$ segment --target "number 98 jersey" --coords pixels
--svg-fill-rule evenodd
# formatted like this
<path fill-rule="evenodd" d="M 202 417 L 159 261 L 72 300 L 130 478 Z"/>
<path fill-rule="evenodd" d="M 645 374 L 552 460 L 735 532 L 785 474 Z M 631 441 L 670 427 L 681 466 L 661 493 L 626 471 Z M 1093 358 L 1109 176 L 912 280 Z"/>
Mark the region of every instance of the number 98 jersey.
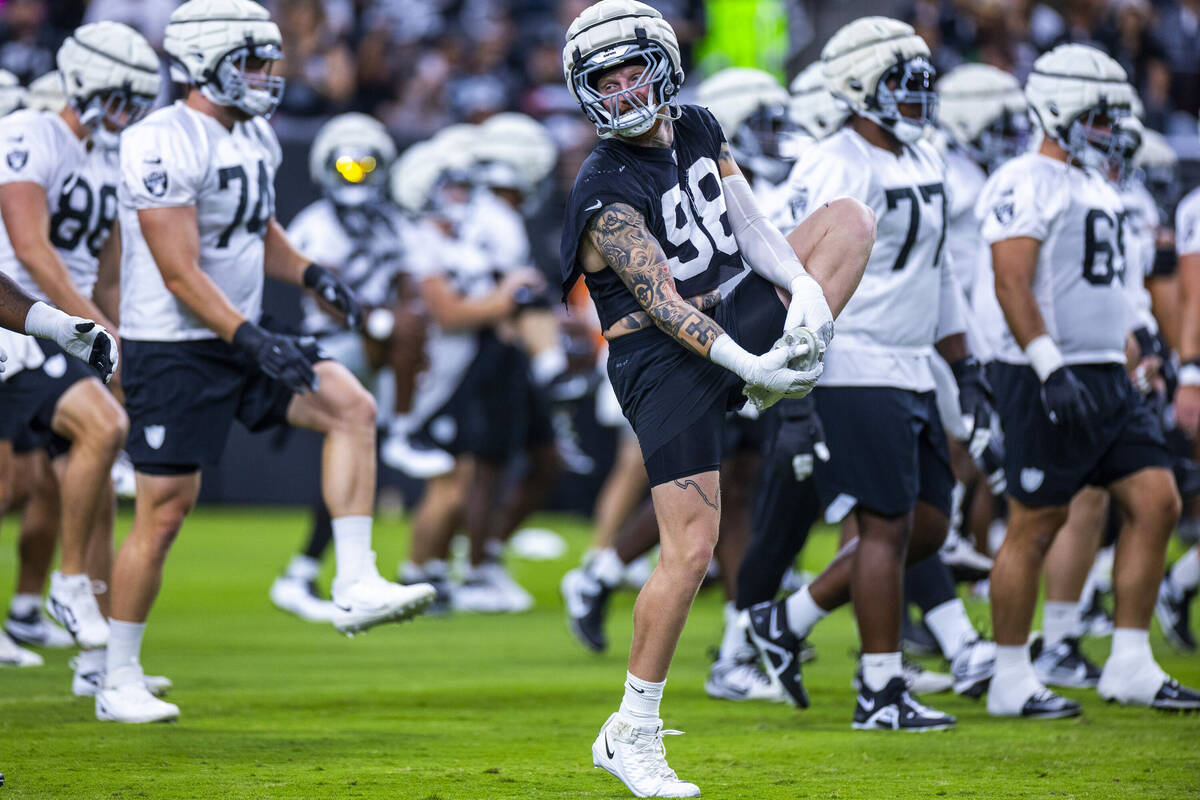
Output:
<path fill-rule="evenodd" d="M 121 136 L 120 218 L 122 238 L 121 337 L 146 341 L 178 341 L 217 338 L 217 334 L 206 327 L 166 287 L 141 232 L 137 214 L 140 209 L 195 206 L 200 244 L 199 266 L 244 317 L 254 322 L 260 318 L 264 277 L 264 237 L 275 206 L 273 180 L 281 159 L 279 143 L 266 121 L 258 117 L 234 124 L 229 131 L 215 119 L 177 101 L 127 129 Z"/>
<path fill-rule="evenodd" d="M 75 287 L 86 297 L 90 297 L 96 280 L 99 254 L 106 242 L 117 214 L 117 187 L 119 172 L 115 154 L 100 146 L 81 141 L 59 115 L 23 109 L 0 120 L 0 184 L 34 182 L 45 190 L 49 212 L 49 239 L 64 261 Z M 15 256 L 6 228 L 0 225 L 0 270 L 7 274 L 29 295 L 44 301 L 48 298 Z"/>
<path fill-rule="evenodd" d="M 1115 189 L 1097 172 L 1078 168 L 1036 153 L 1028 153 L 1006 162 L 988 179 L 975 208 L 985 242 L 991 243 L 1025 236 L 1041 242 L 1033 285 L 1034 294 L 1049 335 L 1056 342 L 1067 364 L 1125 363 L 1124 345 L 1130 326 L 1129 302 L 1125 291 L 1121 228 L 1123 206 Z M 1024 365 L 1028 360 L 1015 340 L 995 299 L 976 294 L 976 310 L 989 340 L 996 344 L 996 360 Z"/>
<path fill-rule="evenodd" d="M 630 206 L 642 215 L 650 232 L 664 250 L 678 293 L 685 299 L 716 289 L 721 283 L 744 269 L 727 215 L 718 164 L 725 139 L 715 118 L 706 108 L 684 104 L 674 126 L 674 141 L 671 147 L 636 146 L 616 137 L 602 140 L 581 166 L 568 202 L 561 243 L 561 265 L 564 299 L 583 270 L 577 257 L 580 240 L 591 218 L 604 206 L 621 203 Z M 616 274 L 606 269 L 586 274 L 587 285 L 604 329 L 641 307 Z"/>

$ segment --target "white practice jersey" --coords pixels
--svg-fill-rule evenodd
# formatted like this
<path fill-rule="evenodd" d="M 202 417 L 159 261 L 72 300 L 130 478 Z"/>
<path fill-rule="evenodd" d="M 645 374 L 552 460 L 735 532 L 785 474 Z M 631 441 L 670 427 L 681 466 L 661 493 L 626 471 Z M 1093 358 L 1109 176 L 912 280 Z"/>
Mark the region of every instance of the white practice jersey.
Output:
<path fill-rule="evenodd" d="M 1041 242 L 1033 285 L 1034 296 L 1049 333 L 1068 364 L 1125 363 L 1124 347 L 1129 325 L 1129 305 L 1120 277 L 1125 267 L 1119 239 L 1121 203 L 1114 188 L 1099 173 L 1078 168 L 1036 153 L 1027 153 L 1005 163 L 990 177 L 975 209 L 984 239 L 989 243 L 1026 236 Z M 1009 363 L 1029 363 L 996 304 L 992 308 L 977 307 L 980 321 L 997 347 L 995 359 Z"/>
<path fill-rule="evenodd" d="M 120 218 L 122 235 L 122 263 L 121 336 L 134 340 L 173 341 L 208 339 L 217 337 L 168 290 L 141 233 L 137 213 L 141 209 L 195 206 L 197 213 L 200 247 L 200 267 L 244 317 L 254 322 L 260 318 L 264 277 L 264 236 L 275 206 L 273 181 L 282 156 L 275 134 L 265 120 L 257 117 L 226 130 L 217 120 L 178 101 L 124 131 L 121 140 Z"/>
<path fill-rule="evenodd" d="M 945 245 L 948 199 L 945 187 L 945 163 L 931 144 L 923 141 L 897 155 L 870 144 L 850 128 L 844 128 L 805 152 L 788 178 L 791 201 L 801 219 L 825 203 L 842 196 L 854 197 L 872 208 L 877 217 L 877 235 L 862 281 L 836 321 L 836 334 L 824 359 L 823 386 L 885 386 L 924 392 L 936 388 L 929 362 L 937 339 L 962 331 L 962 294 L 948 266 Z"/>
<path fill-rule="evenodd" d="M 1175 217 L 1175 238 L 1177 255 L 1182 256 L 1200 253 L 1200 187 L 1189 192 L 1178 204 Z"/>
<path fill-rule="evenodd" d="M 473 193 L 468 212 L 458 232 L 459 237 L 477 247 L 486 254 L 495 279 L 515 270 L 533 266 L 531 248 L 523 216 L 506 202 L 487 189 Z M 493 280 L 484 293 L 494 287 Z"/>
<path fill-rule="evenodd" d="M 1140 181 L 1132 180 L 1118 190 L 1122 206 L 1119 240 L 1125 259 L 1123 280 L 1134 315 L 1130 322 L 1130 328 L 1146 327 L 1151 333 L 1157 333 L 1158 327 L 1152 312 L 1152 300 L 1145 283 L 1155 261 L 1157 232 L 1160 224 L 1158 207 L 1150 193 Z"/>
<path fill-rule="evenodd" d="M 0 119 L 0 145 L 5 153 L 0 165 L 0 184 L 27 182 L 36 183 L 45 190 L 49 212 L 49 238 L 65 264 L 76 288 L 86 297 L 90 297 L 97 277 L 98 256 L 108 238 L 117 215 L 117 186 L 119 182 L 119 165 L 111 151 L 80 140 L 59 115 L 24 109 Z M 5 227 L 0 225 L 0 270 L 7 274 L 28 294 L 42 301 L 48 301 L 46 295 L 16 258 Z"/>
<path fill-rule="evenodd" d="M 945 154 L 949 218 L 945 248 L 950 257 L 956 278 L 968 297 L 973 294 L 981 259 L 990 259 L 990 252 L 980 233 L 979 224 L 975 214 L 975 205 L 986 181 L 987 176 L 983 169 L 958 148 L 949 148 Z"/>
<path fill-rule="evenodd" d="M 360 303 L 369 306 L 381 306 L 390 301 L 394 279 L 408 270 L 408 261 L 421 257 L 422 250 L 414 240 L 413 225 L 391 204 L 384 202 L 361 208 L 338 207 L 328 198 L 313 202 L 296 215 L 287 231 L 290 242 L 315 263 L 338 273 Z M 344 325 L 324 312 L 311 293 L 305 293 L 301 300 L 303 314 L 302 327 L 306 333 L 315 335 L 339 331 Z"/>

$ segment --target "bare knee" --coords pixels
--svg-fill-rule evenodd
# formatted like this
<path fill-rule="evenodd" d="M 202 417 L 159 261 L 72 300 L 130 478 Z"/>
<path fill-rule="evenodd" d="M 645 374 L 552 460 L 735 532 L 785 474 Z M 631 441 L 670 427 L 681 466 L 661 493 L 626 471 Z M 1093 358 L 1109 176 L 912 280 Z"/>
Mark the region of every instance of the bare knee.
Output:
<path fill-rule="evenodd" d="M 876 235 L 876 215 L 870 207 L 855 198 L 847 197 L 841 197 L 829 202 L 829 208 L 833 215 L 833 223 L 837 228 L 856 239 L 868 242 L 873 242 Z"/>
<path fill-rule="evenodd" d="M 373 396 L 364 388 L 356 382 L 344 398 L 338 415 L 341 421 L 356 430 L 367 429 L 374 431 L 377 418 L 377 407 Z"/>
<path fill-rule="evenodd" d="M 676 574 L 678 579 L 691 585 L 698 586 L 703 580 L 712 561 L 717 541 L 717 532 L 705 524 L 697 524 L 688 527 L 683 536 L 683 541 L 669 553 L 665 549 L 660 556 L 660 563 L 666 569 Z"/>
<path fill-rule="evenodd" d="M 1128 510 L 1131 526 L 1135 529 L 1152 535 L 1165 541 L 1176 526 L 1182 510 L 1181 498 L 1175 485 L 1172 481 L 1169 485 L 1164 485 L 1160 491 L 1146 497 L 1133 508 Z"/>

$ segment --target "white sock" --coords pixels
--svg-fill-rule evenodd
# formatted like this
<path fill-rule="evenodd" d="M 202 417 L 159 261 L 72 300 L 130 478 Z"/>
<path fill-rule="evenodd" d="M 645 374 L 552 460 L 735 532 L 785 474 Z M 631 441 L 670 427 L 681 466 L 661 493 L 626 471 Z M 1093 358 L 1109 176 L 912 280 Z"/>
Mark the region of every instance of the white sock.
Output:
<path fill-rule="evenodd" d="M 1112 573 L 1115 554 L 1113 545 L 1099 550 L 1089 575 L 1095 578 L 1094 585 L 1103 593 L 1112 592 Z"/>
<path fill-rule="evenodd" d="M 1102 696 L 1117 696 L 1125 701 L 1150 702 L 1168 676 L 1155 661 L 1150 647 L 1148 631 L 1139 629 L 1116 628 L 1113 633 L 1111 654 L 1102 671 L 1099 688 Z"/>
<path fill-rule="evenodd" d="M 287 577 L 296 579 L 305 582 L 315 580 L 319 573 L 320 567 L 320 563 L 315 559 L 303 554 L 298 554 L 293 556 L 286 570 Z"/>
<path fill-rule="evenodd" d="M 872 654 L 864 653 L 861 657 L 863 676 L 863 682 L 868 689 L 875 692 L 882 690 L 892 678 L 902 675 L 902 660 L 900 652 Z"/>
<path fill-rule="evenodd" d="M 530 362 L 531 374 L 536 385 L 544 386 L 567 369 L 568 364 L 566 354 L 561 346 L 553 346 L 537 354 Z"/>
<path fill-rule="evenodd" d="M 336 561 L 336 580 L 348 585 L 365 576 L 375 569 L 373 554 L 371 550 L 372 520 L 371 516 L 346 516 L 332 519 L 332 527 Z"/>
<path fill-rule="evenodd" d="M 617 554 L 615 548 L 610 547 L 599 551 L 588 567 L 587 572 L 604 586 L 610 589 L 615 588 L 622 582 L 625 566 Z"/>
<path fill-rule="evenodd" d="M 622 715 L 634 722 L 643 723 L 651 721 L 657 722 L 659 718 L 659 710 L 665 682 L 651 682 L 642 680 L 627 672 L 624 695 L 620 708 Z"/>
<path fill-rule="evenodd" d="M 812 598 L 807 584 L 798 591 L 786 598 L 787 623 L 792 632 L 800 638 L 806 638 L 816 624 L 830 613 L 820 608 Z"/>
<path fill-rule="evenodd" d="M 75 662 L 75 672 L 78 674 L 85 674 L 105 671 L 107 662 L 107 652 L 106 648 L 99 648 L 97 649 L 80 651 Z"/>
<path fill-rule="evenodd" d="M 1065 602 L 1045 601 L 1043 611 L 1043 636 L 1045 649 L 1049 650 L 1058 644 L 1065 638 L 1078 635 L 1082 622 L 1080 605 L 1076 602 Z"/>
<path fill-rule="evenodd" d="M 106 686 L 116 686 L 127 680 L 137 680 L 141 677 L 140 651 L 146 623 L 126 622 L 110 618 L 110 625 L 106 664 Z"/>
<path fill-rule="evenodd" d="M 994 677 L 989 688 L 988 710 L 1019 711 L 1030 696 L 1043 688 L 1033 669 L 1027 645 L 1013 646 L 1004 646 L 996 645 L 996 668 Z"/>
<path fill-rule="evenodd" d="M 388 430 L 390 435 L 406 435 L 411 431 L 412 427 L 411 413 L 394 413 L 388 423 Z"/>
<path fill-rule="evenodd" d="M 34 611 L 38 611 L 41 599 L 38 595 L 22 593 L 23 594 L 14 594 L 10 603 L 10 615 L 17 617 L 23 617 L 28 615 Z"/>
<path fill-rule="evenodd" d="M 726 602 L 723 609 L 724 623 L 724 631 L 718 657 L 719 660 L 742 660 L 749 654 L 753 654 L 754 650 L 747 640 L 745 629 L 739 624 L 740 613 L 733 602 Z"/>
<path fill-rule="evenodd" d="M 1122 662 L 1135 662 L 1154 661 L 1149 641 L 1149 635 L 1148 630 L 1121 628 L 1116 628 L 1113 633 L 1110 660 Z"/>
<path fill-rule="evenodd" d="M 967 645 L 979 638 L 977 632 L 968 618 L 962 599 L 954 598 L 939 605 L 924 614 L 924 621 L 934 636 L 947 659 L 952 659 Z"/>
<path fill-rule="evenodd" d="M 1173 586 L 1181 592 L 1186 592 L 1194 590 L 1200 585 L 1200 545 L 1194 545 L 1179 559 L 1175 563 L 1169 573 L 1170 580 Z"/>

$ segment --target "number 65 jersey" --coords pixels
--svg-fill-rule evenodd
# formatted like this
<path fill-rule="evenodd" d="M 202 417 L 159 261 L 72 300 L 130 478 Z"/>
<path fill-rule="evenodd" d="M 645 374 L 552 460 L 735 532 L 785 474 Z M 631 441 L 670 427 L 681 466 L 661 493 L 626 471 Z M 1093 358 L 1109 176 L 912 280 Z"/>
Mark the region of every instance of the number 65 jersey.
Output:
<path fill-rule="evenodd" d="M 86 297 L 90 297 L 97 278 L 98 257 L 110 233 L 117 214 L 117 188 L 119 169 L 114 153 L 100 146 L 80 140 L 59 115 L 23 109 L 0 120 L 0 184 L 31 182 L 44 188 L 49 210 L 49 239 L 60 255 L 76 288 Z M 0 270 L 7 274 L 28 294 L 42 301 L 48 301 L 46 295 L 16 258 L 6 228 L 0 224 Z"/>
<path fill-rule="evenodd" d="M 274 178 L 282 153 L 273 131 L 261 117 L 235 123 L 230 131 L 213 118 L 178 101 L 125 130 L 121 138 L 120 218 L 122 238 L 121 337 L 141 341 L 178 341 L 217 338 L 217 334 L 206 327 L 168 289 L 142 235 L 136 212 L 141 209 L 195 206 L 199 234 L 199 266 L 244 317 L 254 322 L 260 318 L 264 277 L 264 235 L 274 212 Z"/>
<path fill-rule="evenodd" d="M 1122 203 L 1116 191 L 1099 173 L 1075 167 L 1036 153 L 1028 153 L 1006 162 L 989 178 L 975 207 L 984 239 L 988 244 L 1024 236 L 1041 242 L 1032 289 L 1049 335 L 1057 344 L 1067 364 L 1125 363 L 1125 339 L 1129 328 L 1129 301 L 1123 286 L 1125 264 L 1121 244 Z M 1011 333 L 993 292 L 976 292 L 976 310 L 989 340 L 997 344 L 996 360 L 1023 365 L 1029 361 Z"/>

